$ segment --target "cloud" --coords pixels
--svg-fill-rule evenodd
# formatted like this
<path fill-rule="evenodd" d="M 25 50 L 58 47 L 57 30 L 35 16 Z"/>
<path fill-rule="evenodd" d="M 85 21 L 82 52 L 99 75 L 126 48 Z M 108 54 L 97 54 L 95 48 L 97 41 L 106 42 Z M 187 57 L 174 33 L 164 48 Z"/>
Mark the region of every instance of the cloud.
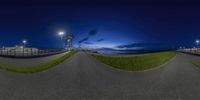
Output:
<path fill-rule="evenodd" d="M 95 30 L 91 30 L 88 35 L 91 36 L 96 35 L 98 31 L 97 29 L 93 29 Z"/>
<path fill-rule="evenodd" d="M 96 29 L 91 30 L 88 34 L 88 36 L 80 40 L 79 43 L 80 44 L 89 40 L 90 38 L 98 33 L 98 30 Z"/>
<path fill-rule="evenodd" d="M 89 44 L 87 45 L 92 44 L 94 43 L 91 42 L 85 41 L 84 44 Z"/>
<path fill-rule="evenodd" d="M 83 39 L 78 42 L 81 43 L 82 43 L 88 40 L 89 38 L 90 37 L 87 37 L 83 38 Z"/>
<path fill-rule="evenodd" d="M 102 39 L 97 40 L 97 42 L 101 42 L 105 40 L 106 39 L 100 38 Z"/>
<path fill-rule="evenodd" d="M 157 49 L 161 50 L 170 49 L 169 45 L 165 43 L 128 43 L 130 44 L 125 44 L 116 46 L 114 47 L 118 49 L 122 49 L 131 50 L 137 48 L 142 48 L 147 50 L 151 50 L 155 49 L 159 50 Z"/>
<path fill-rule="evenodd" d="M 116 50 L 141 50 L 145 48 L 143 47 L 137 47 L 125 48 L 118 48 L 116 47 L 111 49 Z"/>
<path fill-rule="evenodd" d="M 129 43 L 127 44 L 119 45 L 114 48 L 120 49 L 129 50 L 133 50 L 136 49 L 134 50 L 139 49 L 147 49 L 152 48 L 159 45 L 160 44 L 148 43 Z"/>
<path fill-rule="evenodd" d="M 128 43 L 130 44 L 126 44 L 115 46 L 118 48 L 127 48 L 140 47 L 144 47 L 150 44 L 142 43 Z"/>

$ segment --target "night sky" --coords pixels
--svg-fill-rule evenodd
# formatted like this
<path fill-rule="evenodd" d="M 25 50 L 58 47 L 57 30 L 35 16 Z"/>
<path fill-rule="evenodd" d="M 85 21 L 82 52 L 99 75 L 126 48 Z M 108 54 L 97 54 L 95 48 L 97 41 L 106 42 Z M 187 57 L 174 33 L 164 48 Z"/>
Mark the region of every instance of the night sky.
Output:
<path fill-rule="evenodd" d="M 70 34 L 74 34 L 75 38 L 73 43 L 75 47 L 90 48 L 101 48 L 130 49 L 174 49 L 181 46 L 190 47 L 195 47 L 195 40 L 200 39 L 200 3 L 192 2 L 187 2 L 181 3 L 177 1 L 175 2 L 156 2 L 158 1 L 151 2 L 143 1 L 139 2 L 121 1 L 79 1 L 59 1 L 55 2 L 51 1 L 38 2 L 29 1 L 13 2 L 9 1 L 0 3 L 0 46 L 14 46 L 21 43 L 22 40 L 28 40 L 28 47 L 49 48 L 62 48 L 64 44 L 60 37 L 57 34 L 60 30 Z"/>

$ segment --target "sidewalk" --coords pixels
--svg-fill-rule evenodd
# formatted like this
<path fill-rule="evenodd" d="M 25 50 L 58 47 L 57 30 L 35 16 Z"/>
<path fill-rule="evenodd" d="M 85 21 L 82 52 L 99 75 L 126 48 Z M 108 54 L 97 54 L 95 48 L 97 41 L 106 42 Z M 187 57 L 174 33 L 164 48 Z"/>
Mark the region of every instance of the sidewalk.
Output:
<path fill-rule="evenodd" d="M 35 66 L 41 64 L 46 63 L 50 61 L 59 57 L 63 56 L 65 53 L 62 53 L 60 54 L 49 56 L 37 58 L 23 58 L 25 59 L 12 58 L 0 57 L 0 65 L 17 66 L 15 67 L 28 67 Z"/>

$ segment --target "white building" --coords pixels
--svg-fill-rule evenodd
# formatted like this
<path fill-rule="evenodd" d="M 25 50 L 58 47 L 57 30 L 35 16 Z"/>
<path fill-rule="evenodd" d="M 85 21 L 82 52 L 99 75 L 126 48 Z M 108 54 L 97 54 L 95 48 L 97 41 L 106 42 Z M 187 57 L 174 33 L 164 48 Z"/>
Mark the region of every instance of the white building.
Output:
<path fill-rule="evenodd" d="M 4 47 L 2 48 L 0 53 L 5 54 L 15 55 L 26 54 L 34 54 L 38 53 L 39 49 L 35 48 L 30 48 L 22 46 L 17 46 L 15 47 Z"/>

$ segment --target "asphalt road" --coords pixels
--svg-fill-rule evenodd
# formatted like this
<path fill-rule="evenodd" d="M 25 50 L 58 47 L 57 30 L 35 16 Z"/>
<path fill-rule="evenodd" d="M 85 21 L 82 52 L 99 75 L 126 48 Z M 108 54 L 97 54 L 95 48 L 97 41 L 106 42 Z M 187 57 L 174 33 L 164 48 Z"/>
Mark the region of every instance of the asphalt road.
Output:
<path fill-rule="evenodd" d="M 62 54 L 53 55 L 44 57 L 34 58 L 20 58 L 22 59 L 16 58 L 1 57 L 0 58 L 0 64 L 11 66 L 20 67 L 30 67 L 35 66 L 37 65 L 46 63 L 50 61 L 59 57 L 63 56 L 65 53 L 60 53 Z"/>
<path fill-rule="evenodd" d="M 75 55 L 66 61 L 54 68 L 47 70 L 47 71 L 34 74 L 21 74 L 10 72 L 0 70 L 0 100 L 200 100 L 200 70 L 191 64 L 189 63 L 192 61 L 198 61 L 200 57 L 194 56 L 178 53 L 176 57 L 168 63 L 164 65 L 160 68 L 150 71 L 142 72 L 127 72 L 115 70 L 106 65 L 101 63 L 90 56 L 82 52 L 80 52 Z"/>

